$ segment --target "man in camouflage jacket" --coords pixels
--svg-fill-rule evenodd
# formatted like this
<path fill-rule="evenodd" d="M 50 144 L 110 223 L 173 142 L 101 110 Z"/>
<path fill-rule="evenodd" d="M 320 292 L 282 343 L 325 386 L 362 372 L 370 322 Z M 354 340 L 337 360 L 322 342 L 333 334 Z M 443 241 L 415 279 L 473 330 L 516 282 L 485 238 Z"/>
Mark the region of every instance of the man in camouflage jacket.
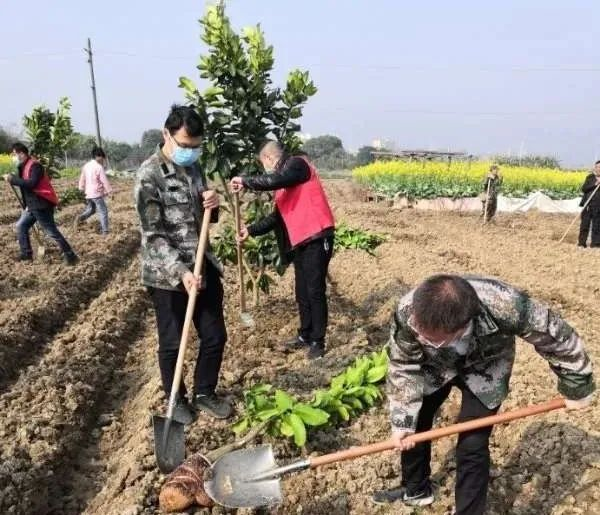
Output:
<path fill-rule="evenodd" d="M 595 388 L 590 360 L 584 349 L 582 339 L 560 316 L 522 291 L 496 279 L 472 276 L 437 275 L 430 278 L 401 299 L 395 313 L 391 331 L 388 385 L 392 430 L 400 440 L 402 455 L 402 488 L 375 493 L 374 502 L 390 502 L 400 499 L 407 504 L 422 506 L 434 502 L 429 478 L 431 450 L 430 443 L 416 445 L 401 440 L 406 435 L 431 429 L 435 414 L 454 386 L 462 390 L 462 403 L 458 420 L 463 421 L 491 415 L 497 412 L 508 391 L 515 354 L 515 336 L 532 344 L 558 377 L 558 390 L 567 400 L 567 408 L 574 409 L 588 406 Z M 456 515 L 481 515 L 485 509 L 490 463 L 488 444 L 491 428 L 485 428 L 459 435 L 457 447 Z"/>
<path fill-rule="evenodd" d="M 188 402 L 185 384 L 181 383 L 174 417 L 183 423 L 192 423 L 197 411 L 201 410 L 217 418 L 227 418 L 231 413 L 231 405 L 215 394 L 224 346 L 227 338 L 223 314 L 223 289 L 221 283 L 221 264 L 208 249 L 200 280 L 192 272 L 199 239 L 199 232 L 205 208 L 210 208 L 215 223 L 219 201 L 216 192 L 207 188 L 205 178 L 197 163 L 200 151 L 203 127 L 201 119 L 191 107 L 173 106 L 163 129 L 164 142 L 149 159 L 142 164 L 137 174 L 135 189 L 135 202 L 141 225 L 142 243 L 141 247 L 142 283 L 147 287 L 156 311 L 159 344 L 158 357 L 164 391 L 169 396 L 172 386 L 189 293 L 195 283 L 199 290 L 193 319 L 200 341 L 194 376 L 194 394 L 192 402 Z"/>

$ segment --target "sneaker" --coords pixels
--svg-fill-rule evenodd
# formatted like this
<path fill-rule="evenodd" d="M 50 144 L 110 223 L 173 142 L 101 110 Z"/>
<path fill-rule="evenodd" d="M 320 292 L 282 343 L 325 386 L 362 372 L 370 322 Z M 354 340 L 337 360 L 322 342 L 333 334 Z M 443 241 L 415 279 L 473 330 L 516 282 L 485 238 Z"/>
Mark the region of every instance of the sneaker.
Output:
<path fill-rule="evenodd" d="M 32 255 L 24 255 L 22 254 L 15 258 L 15 261 L 20 262 L 32 262 L 33 260 L 33 259 Z"/>
<path fill-rule="evenodd" d="M 196 413 L 192 406 L 188 402 L 187 398 L 179 398 L 177 399 L 173 414 L 173 419 L 182 424 L 187 425 L 192 423 L 196 418 Z"/>
<path fill-rule="evenodd" d="M 426 488 L 419 492 L 410 492 L 406 487 L 402 487 L 395 489 L 384 490 L 376 492 L 372 495 L 372 500 L 375 504 L 382 505 L 400 501 L 409 506 L 424 506 L 431 505 L 434 501 L 433 489 L 428 485 Z"/>
<path fill-rule="evenodd" d="M 197 411 L 203 411 L 215 418 L 220 419 L 226 419 L 231 415 L 233 410 L 231 404 L 219 397 L 214 393 L 210 394 L 196 394 L 193 399 L 193 408 Z"/>
<path fill-rule="evenodd" d="M 309 345 L 308 340 L 305 340 L 302 336 L 298 335 L 292 339 L 283 342 L 282 346 L 287 349 L 292 350 L 296 350 L 300 349 Z"/>
<path fill-rule="evenodd" d="M 307 356 L 309 360 L 319 359 L 323 357 L 325 353 L 325 346 L 323 342 L 311 342 L 308 349 Z"/>
<path fill-rule="evenodd" d="M 75 254 L 65 254 L 63 260 L 64 258 L 65 263 L 70 266 L 76 265 L 80 261 L 78 256 Z"/>

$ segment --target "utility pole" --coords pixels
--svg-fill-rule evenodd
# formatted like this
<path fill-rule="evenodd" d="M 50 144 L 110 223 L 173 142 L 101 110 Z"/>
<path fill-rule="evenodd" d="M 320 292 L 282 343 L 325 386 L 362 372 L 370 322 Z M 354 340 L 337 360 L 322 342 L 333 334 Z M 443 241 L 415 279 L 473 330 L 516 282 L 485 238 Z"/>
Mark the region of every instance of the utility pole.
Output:
<path fill-rule="evenodd" d="M 90 38 L 87 39 L 88 45 L 86 49 L 84 49 L 88 56 L 88 62 L 90 66 L 91 82 L 91 87 L 93 95 L 94 108 L 95 112 L 96 134 L 97 143 L 99 147 L 102 147 L 102 141 L 101 137 L 99 119 L 96 89 L 94 72 L 93 63 L 93 57 Z"/>

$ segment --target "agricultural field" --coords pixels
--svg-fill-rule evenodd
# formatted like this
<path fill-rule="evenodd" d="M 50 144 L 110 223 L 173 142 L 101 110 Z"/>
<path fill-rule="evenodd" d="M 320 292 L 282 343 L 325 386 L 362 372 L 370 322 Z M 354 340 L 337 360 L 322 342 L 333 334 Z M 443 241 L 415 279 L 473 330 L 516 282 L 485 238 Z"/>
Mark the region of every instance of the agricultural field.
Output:
<path fill-rule="evenodd" d="M 7 187 L 0 190 L 0 388 L 0 514 L 47 514 L 150 515 L 159 513 L 158 496 L 164 477 L 158 472 L 154 458 L 150 415 L 164 410 L 156 357 L 155 323 L 146 294 L 139 282 L 138 235 L 130 182 L 114 180 L 116 195 L 109 205 L 113 233 L 100 239 L 94 218 L 75 233 L 71 221 L 82 205 L 68 205 L 56 217 L 82 260 L 75 268 L 63 266 L 58 251 L 49 244 L 45 261 L 31 265 L 12 262 L 18 251 L 12 227 L 19 214 Z M 258 383 L 268 383 L 304 400 L 360 356 L 381 350 L 388 337 L 390 315 L 399 297 L 420 280 L 438 271 L 490 274 L 520 286 L 559 309 L 582 334 L 595 363 L 600 356 L 599 304 L 600 282 L 597 251 L 577 249 L 574 230 L 562 245 L 557 242 L 571 218 L 559 215 L 500 215 L 484 230 L 477 215 L 392 210 L 381 204 L 362 203 L 357 187 L 345 179 L 325 183 L 338 221 L 386 236 L 372 256 L 359 248 L 338 251 L 331 263 L 329 351 L 321 361 L 311 364 L 298 354 L 284 352 L 279 343 L 296 330 L 292 271 L 277 279 L 268 298 L 252 312 L 255 328 L 243 327 L 238 313 L 235 266 L 225 270 L 226 316 L 229 336 L 220 385 L 241 411 L 244 390 Z M 596 406 L 574 414 L 560 411 L 495 428 L 491 444 L 494 472 L 489 498 L 491 514 L 600 514 L 600 412 Z M 284 480 L 285 504 L 261 513 L 326 515 L 359 514 L 449 514 L 452 510 L 455 438 L 434 443 L 433 472 L 438 489 L 434 506 L 416 511 L 398 506 L 376 506 L 370 502 L 371 491 L 397 485 L 398 455 L 389 452 L 290 476 Z M 262 440 L 275 443 L 276 457 L 282 463 L 310 453 L 324 453 L 389 437 L 386 405 L 380 404 L 337 428 L 309 432 L 305 448 L 300 452 L 290 440 Z M 546 363 L 521 341 L 506 410 L 541 402 L 556 396 L 556 382 Z M 212 421 L 202 416 L 186 430 L 188 452 L 206 452 L 234 440 L 231 421 Z M 452 423 L 460 402 L 454 393 L 437 420 L 439 425 Z M 190 509 L 189 514 L 222 514 L 235 512 L 217 507 Z M 73 186 L 73 181 L 59 180 L 59 192 Z M 195 341 L 189 348 L 188 364 L 196 351 Z"/>
<path fill-rule="evenodd" d="M 414 199 L 423 199 L 439 197 L 461 198 L 478 196 L 482 190 L 482 183 L 492 162 L 470 162 L 463 161 L 455 162 L 450 165 L 441 162 L 397 161 L 379 161 L 353 170 L 353 178 L 358 182 L 369 187 L 378 192 L 390 197 L 398 194 Z M 580 189 L 586 177 L 586 172 L 562 171 L 557 169 L 516 166 L 501 166 L 501 173 L 504 179 L 501 191 L 506 196 L 524 198 L 534 191 L 541 191 L 553 199 L 570 199 L 581 195 Z"/>

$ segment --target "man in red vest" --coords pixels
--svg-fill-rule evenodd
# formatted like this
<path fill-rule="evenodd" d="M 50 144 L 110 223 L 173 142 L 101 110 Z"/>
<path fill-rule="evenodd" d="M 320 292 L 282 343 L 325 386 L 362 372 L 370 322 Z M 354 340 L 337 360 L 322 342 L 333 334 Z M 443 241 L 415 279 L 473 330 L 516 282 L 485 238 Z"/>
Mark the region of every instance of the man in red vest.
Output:
<path fill-rule="evenodd" d="M 78 263 L 78 258 L 67 241 L 58 229 L 54 220 L 54 210 L 58 202 L 58 198 L 47 174 L 41 164 L 30 156 L 28 149 L 24 144 L 17 142 L 12 145 L 12 158 L 18 169 L 18 175 L 6 175 L 6 181 L 12 185 L 20 188 L 25 208 L 17 224 L 17 233 L 20 250 L 18 261 L 32 261 L 32 249 L 29 236 L 29 231 L 37 221 L 47 235 L 55 241 L 63 252 L 65 261 L 69 266 Z"/>
<path fill-rule="evenodd" d="M 287 156 L 279 142 L 267 141 L 261 148 L 258 156 L 265 170 L 274 172 L 254 177 L 234 177 L 231 181 L 232 191 L 239 191 L 245 188 L 256 191 L 275 191 L 275 208 L 272 214 L 241 230 L 237 240 L 244 242 L 249 236 L 259 236 L 274 229 L 283 263 L 294 263 L 296 300 L 299 308 L 300 326 L 297 336 L 285 344 L 293 349 L 308 348 L 308 359 L 315 359 L 324 356 L 328 314 L 326 292 L 326 280 L 328 265 L 332 255 L 335 228 L 333 214 L 315 168 L 304 156 Z"/>

